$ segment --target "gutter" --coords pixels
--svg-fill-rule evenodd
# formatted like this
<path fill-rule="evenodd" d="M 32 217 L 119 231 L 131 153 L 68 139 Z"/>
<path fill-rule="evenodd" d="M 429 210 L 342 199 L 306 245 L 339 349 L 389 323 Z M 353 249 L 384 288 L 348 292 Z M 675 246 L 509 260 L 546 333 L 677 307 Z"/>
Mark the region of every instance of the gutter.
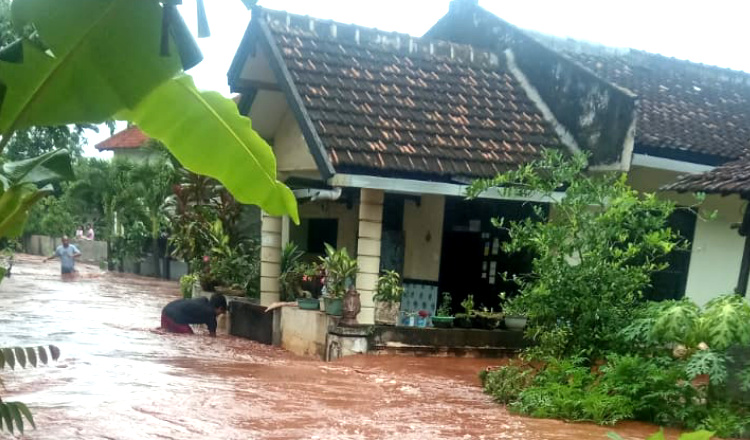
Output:
<path fill-rule="evenodd" d="M 683 173 L 696 174 L 707 172 L 712 170 L 716 167 L 712 166 L 666 158 L 637 153 L 633 155 L 632 166 L 638 166 L 648 168 L 664 170 Z"/>
<path fill-rule="evenodd" d="M 468 185 L 395 178 L 390 178 L 362 175 L 336 174 L 327 181 L 330 186 L 375 189 L 397 194 L 422 195 L 428 194 L 449 196 L 465 198 Z M 523 195 L 519 193 L 517 195 L 511 194 L 503 194 L 495 188 L 482 193 L 476 198 L 503 200 L 538 202 L 545 203 L 558 203 L 564 196 L 564 192 L 556 192 L 550 197 L 537 193 Z"/>

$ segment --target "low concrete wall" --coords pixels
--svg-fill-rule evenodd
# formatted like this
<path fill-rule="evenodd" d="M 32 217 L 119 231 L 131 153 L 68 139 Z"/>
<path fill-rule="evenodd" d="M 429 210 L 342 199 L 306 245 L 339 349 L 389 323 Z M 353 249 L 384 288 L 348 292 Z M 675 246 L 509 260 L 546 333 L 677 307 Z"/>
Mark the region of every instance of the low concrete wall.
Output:
<path fill-rule="evenodd" d="M 281 310 L 277 310 L 270 312 L 266 312 L 267 308 L 245 298 L 238 298 L 231 301 L 229 305 L 230 324 L 229 331 L 230 334 L 247 338 L 264 344 L 273 345 L 274 316 L 279 314 Z"/>
<path fill-rule="evenodd" d="M 306 356 L 314 356 L 325 360 L 326 348 L 328 331 L 337 325 L 338 318 L 331 317 L 320 311 L 302 310 L 296 307 L 283 307 L 281 311 L 280 322 L 281 347 L 296 354 Z"/>
<path fill-rule="evenodd" d="M 107 243 L 102 241 L 71 240 L 71 243 L 75 245 L 81 252 L 80 261 L 92 264 L 99 264 L 108 260 Z M 61 243 L 61 239 L 47 236 L 36 235 L 32 235 L 27 237 L 24 241 L 25 252 L 33 255 L 50 256 Z"/>
<path fill-rule="evenodd" d="M 490 357 L 498 357 L 514 353 L 529 345 L 523 336 L 523 332 L 502 330 L 454 329 L 420 328 L 411 327 L 375 326 L 372 331 L 370 342 L 370 352 L 382 354 L 399 354 L 445 356 Z"/>

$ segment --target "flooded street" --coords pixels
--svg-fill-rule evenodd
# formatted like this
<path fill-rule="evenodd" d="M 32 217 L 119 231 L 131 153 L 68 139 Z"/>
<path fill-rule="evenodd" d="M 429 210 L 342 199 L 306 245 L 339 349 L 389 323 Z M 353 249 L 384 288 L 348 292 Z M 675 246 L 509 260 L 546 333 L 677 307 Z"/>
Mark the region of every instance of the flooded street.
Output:
<path fill-rule="evenodd" d="M 55 344 L 61 348 L 61 360 L 40 368 L 2 372 L 7 400 L 21 400 L 31 407 L 39 429 L 27 431 L 26 439 L 482 439 L 604 439 L 612 428 L 512 416 L 481 393 L 476 371 L 498 362 L 491 360 L 392 357 L 355 357 L 331 363 L 296 357 L 284 351 L 226 335 L 213 339 L 203 335 L 169 335 L 157 331 L 161 307 L 179 296 L 177 284 L 129 276 L 101 273 L 97 267 L 81 266 L 79 279 L 69 282 L 61 281 L 58 263 L 42 264 L 40 257 L 18 256 L 11 279 L 5 279 L 0 287 L 1 306 L 0 346 Z M 624 424 L 615 430 L 627 438 L 642 439 L 658 428 L 639 424 Z"/>

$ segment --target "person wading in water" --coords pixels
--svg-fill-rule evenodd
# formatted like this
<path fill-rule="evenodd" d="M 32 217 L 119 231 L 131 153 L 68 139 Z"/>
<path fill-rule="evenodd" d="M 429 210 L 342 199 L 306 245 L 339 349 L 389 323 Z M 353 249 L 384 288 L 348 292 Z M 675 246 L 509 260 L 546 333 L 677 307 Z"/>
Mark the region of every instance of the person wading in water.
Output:
<path fill-rule="evenodd" d="M 43 261 L 46 262 L 59 256 L 61 263 L 61 272 L 63 275 L 75 273 L 75 260 L 82 255 L 81 253 L 75 245 L 70 244 L 69 238 L 66 236 L 62 236 L 62 244 L 56 248 L 55 253 Z"/>
<path fill-rule="evenodd" d="M 217 316 L 225 313 L 227 309 L 227 301 L 223 294 L 214 294 L 210 299 L 206 298 L 180 299 L 171 302 L 162 309 L 161 322 L 161 328 L 171 333 L 194 334 L 189 324 L 206 324 L 208 328 L 210 336 L 215 337 L 217 325 Z"/>

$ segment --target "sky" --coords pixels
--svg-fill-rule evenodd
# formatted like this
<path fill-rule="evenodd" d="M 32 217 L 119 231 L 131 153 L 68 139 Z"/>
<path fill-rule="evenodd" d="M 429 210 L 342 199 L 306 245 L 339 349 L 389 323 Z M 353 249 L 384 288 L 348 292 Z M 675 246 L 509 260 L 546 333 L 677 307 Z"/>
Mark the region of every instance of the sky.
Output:
<path fill-rule="evenodd" d="M 481 6 L 509 22 L 523 28 L 561 37 L 567 37 L 617 47 L 627 47 L 706 64 L 750 72 L 750 2 L 745 0 L 647 0 L 478 0 Z M 288 12 L 421 36 L 448 11 L 450 0 L 259 0 L 261 6 Z M 240 0 L 207 0 L 206 5 L 212 36 L 198 41 L 204 56 L 203 62 L 189 71 L 199 88 L 229 94 L 226 73 L 251 17 Z M 196 23 L 195 0 L 183 0 L 181 10 L 188 25 L 195 31 Z M 93 145 L 109 136 L 109 131 L 104 129 L 98 134 L 91 132 L 85 155 L 100 156 Z"/>

